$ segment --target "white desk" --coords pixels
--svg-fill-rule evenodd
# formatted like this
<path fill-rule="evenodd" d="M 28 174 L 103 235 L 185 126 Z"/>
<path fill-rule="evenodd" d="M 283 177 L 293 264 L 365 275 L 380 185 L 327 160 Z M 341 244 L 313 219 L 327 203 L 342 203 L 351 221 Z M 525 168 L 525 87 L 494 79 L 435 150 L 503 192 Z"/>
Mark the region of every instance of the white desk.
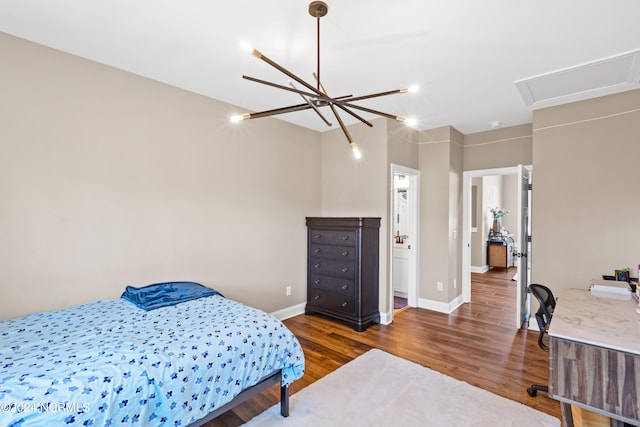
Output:
<path fill-rule="evenodd" d="M 636 303 L 632 300 L 623 300 L 593 296 L 586 290 L 563 289 L 559 292 L 549 331 L 550 341 L 550 369 L 549 396 L 561 401 L 564 426 L 573 427 L 570 405 L 575 405 L 607 416 L 621 423 L 613 421 L 611 425 L 620 425 L 625 422 L 640 426 L 640 315 L 636 311 Z"/>

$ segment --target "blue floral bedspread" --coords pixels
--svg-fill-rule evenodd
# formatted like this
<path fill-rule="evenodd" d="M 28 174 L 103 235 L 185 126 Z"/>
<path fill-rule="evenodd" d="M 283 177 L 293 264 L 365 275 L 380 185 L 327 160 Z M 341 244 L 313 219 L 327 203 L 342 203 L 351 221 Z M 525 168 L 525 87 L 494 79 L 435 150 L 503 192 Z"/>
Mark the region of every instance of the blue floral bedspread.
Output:
<path fill-rule="evenodd" d="M 0 426 L 114 426 L 127 425 L 150 426 L 185 426 L 228 402 L 245 388 L 255 384 L 266 375 L 282 368 L 282 384 L 288 384 L 302 376 L 304 371 L 304 356 L 299 342 L 279 320 L 263 312 L 220 296 L 212 296 L 146 312 L 123 299 L 99 301 L 55 312 L 39 313 L 0 322 Z"/>

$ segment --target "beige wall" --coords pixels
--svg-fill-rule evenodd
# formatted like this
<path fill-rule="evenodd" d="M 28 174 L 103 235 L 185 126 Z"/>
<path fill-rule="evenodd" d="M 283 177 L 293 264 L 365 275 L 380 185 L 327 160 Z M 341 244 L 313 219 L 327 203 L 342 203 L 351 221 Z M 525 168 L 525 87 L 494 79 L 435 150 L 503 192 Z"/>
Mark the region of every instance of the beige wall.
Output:
<path fill-rule="evenodd" d="M 464 139 L 464 170 L 468 171 L 516 166 L 520 164 L 525 165 L 532 165 L 532 124 L 526 124 L 465 135 Z"/>
<path fill-rule="evenodd" d="M 420 223 L 419 266 L 419 297 L 426 299 L 445 303 L 449 301 L 446 285 L 449 281 L 450 271 L 449 267 L 450 205 L 450 171 L 451 127 L 442 127 L 420 132 L 419 160 L 420 168 Z M 443 282 L 443 291 L 437 291 L 437 282 Z"/>
<path fill-rule="evenodd" d="M 419 132 L 411 128 L 400 122 L 393 120 L 386 120 L 387 126 L 387 148 L 389 164 L 389 175 L 391 172 L 390 167 L 390 163 L 414 169 L 419 171 L 419 148 L 418 144 Z"/>
<path fill-rule="evenodd" d="M 421 306 L 443 310 L 448 310 L 446 305 L 461 294 L 461 280 L 462 274 L 460 234 L 462 227 L 461 209 L 462 205 L 462 183 L 464 147 L 464 135 L 449 126 L 420 132 L 419 160 L 421 176 L 420 191 L 420 223 L 419 296 L 422 300 Z M 442 290 L 438 290 L 438 282 L 442 282 Z"/>
<path fill-rule="evenodd" d="M 517 173 L 512 175 L 506 175 L 502 176 L 502 202 L 500 206 L 510 212 L 502 218 L 502 225 L 510 234 L 514 234 L 514 240 L 517 240 L 516 233 L 517 235 L 518 211 L 519 182 Z"/>
<path fill-rule="evenodd" d="M 351 148 L 340 128 L 322 134 L 322 155 L 321 212 L 322 216 L 345 217 L 381 217 L 379 270 L 380 286 L 380 311 L 385 312 L 389 304 L 390 297 L 388 289 L 388 218 L 388 186 L 389 178 L 387 174 L 388 165 L 387 150 L 387 119 L 372 120 L 374 126 L 370 128 L 364 125 L 354 125 L 349 127 L 350 132 L 362 152 L 362 159 L 356 160 L 351 153 Z"/>
<path fill-rule="evenodd" d="M 534 111 L 533 119 L 533 156 L 534 174 L 532 222 L 533 242 L 532 277 L 534 282 L 545 283 L 554 290 L 567 287 L 586 288 L 590 279 L 613 273 L 615 268 L 630 267 L 635 276 L 640 257 L 639 212 L 640 208 L 640 90 Z"/>
<path fill-rule="evenodd" d="M 51 310 L 97 299 L 118 297 L 126 284 L 138 286 L 160 281 L 195 280 L 216 288 L 226 295 L 271 312 L 306 301 L 306 239 L 305 216 L 320 215 L 321 134 L 273 119 L 259 119 L 232 128 L 227 119 L 235 110 L 229 105 L 12 37 L 0 33 L 2 60 L 0 71 L 0 152 L 0 293 L 0 320 L 40 310 Z M 377 197 L 368 211 L 375 213 L 384 212 Z M 285 299 L 285 286 L 293 287 L 293 295 Z M 350 157 L 344 142 L 344 157 Z M 363 169 L 372 176 L 365 161 Z"/>

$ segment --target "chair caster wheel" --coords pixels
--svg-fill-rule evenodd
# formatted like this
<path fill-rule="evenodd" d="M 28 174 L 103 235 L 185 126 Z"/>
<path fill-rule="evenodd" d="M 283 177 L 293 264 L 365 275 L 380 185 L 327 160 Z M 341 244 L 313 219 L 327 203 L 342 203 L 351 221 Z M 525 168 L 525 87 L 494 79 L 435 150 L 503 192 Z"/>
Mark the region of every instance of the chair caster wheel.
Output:
<path fill-rule="evenodd" d="M 536 390 L 531 387 L 529 388 L 527 388 L 527 393 L 532 397 L 536 397 L 537 393 L 537 390 Z"/>

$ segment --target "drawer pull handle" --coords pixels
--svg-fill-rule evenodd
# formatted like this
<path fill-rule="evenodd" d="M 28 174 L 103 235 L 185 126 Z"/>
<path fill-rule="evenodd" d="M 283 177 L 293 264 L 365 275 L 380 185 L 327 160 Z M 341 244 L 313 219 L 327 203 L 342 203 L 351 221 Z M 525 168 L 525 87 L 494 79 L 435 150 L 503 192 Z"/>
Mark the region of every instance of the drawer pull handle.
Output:
<path fill-rule="evenodd" d="M 319 294 L 318 296 L 317 294 L 314 298 L 315 300 L 319 300 L 320 298 Z"/>
<path fill-rule="evenodd" d="M 320 268 L 320 264 L 317 264 L 313 266 L 316 268 Z"/>
<path fill-rule="evenodd" d="M 350 253 L 348 251 L 344 251 L 343 253 L 342 251 L 342 256 L 346 256 L 345 257 Z"/>
<path fill-rule="evenodd" d="M 349 240 L 349 236 L 347 235 L 343 236 L 342 235 L 342 240 L 346 241 Z"/>
<path fill-rule="evenodd" d="M 319 239 L 321 236 L 321 234 L 317 233 L 319 234 L 315 234 L 314 237 L 315 239 Z"/>
<path fill-rule="evenodd" d="M 345 267 L 340 270 L 344 273 L 348 272 L 350 270 L 346 267 Z"/>
<path fill-rule="evenodd" d="M 349 286 L 345 284 L 346 285 L 342 285 L 341 289 L 343 290 L 347 290 Z"/>
<path fill-rule="evenodd" d="M 320 253 L 321 251 L 321 249 L 319 248 L 317 248 L 315 249 L 314 250 L 315 253 Z"/>
<path fill-rule="evenodd" d="M 316 279 L 314 282 L 314 284 L 318 285 L 319 284 L 321 283 L 320 279 Z"/>
<path fill-rule="evenodd" d="M 343 302 L 342 305 L 342 307 L 347 307 L 348 303 L 347 302 Z"/>

